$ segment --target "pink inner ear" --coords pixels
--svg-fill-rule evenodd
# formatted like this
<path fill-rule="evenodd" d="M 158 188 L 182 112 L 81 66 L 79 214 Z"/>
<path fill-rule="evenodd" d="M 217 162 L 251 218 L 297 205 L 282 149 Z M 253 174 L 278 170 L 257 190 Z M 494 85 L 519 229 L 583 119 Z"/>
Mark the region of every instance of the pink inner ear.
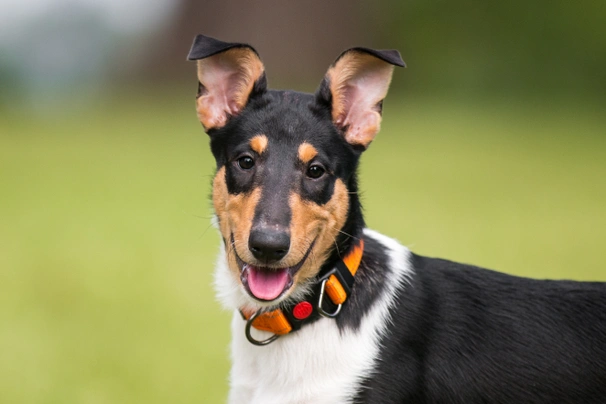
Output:
<path fill-rule="evenodd" d="M 219 54 L 198 61 L 198 78 L 205 90 L 197 100 L 197 110 L 199 118 L 206 130 L 224 126 L 227 120 L 228 115 L 237 115 L 245 105 L 256 80 L 260 78 L 264 70 L 261 62 L 255 53 L 250 48 L 233 48 Z"/>
<path fill-rule="evenodd" d="M 392 65 L 368 54 L 352 51 L 340 58 L 337 62 L 327 73 L 333 98 L 332 114 L 334 123 L 341 128 L 346 128 L 345 137 L 349 143 L 367 147 L 380 129 L 381 116 L 378 105 L 386 96 L 391 79 L 393 69 Z"/>

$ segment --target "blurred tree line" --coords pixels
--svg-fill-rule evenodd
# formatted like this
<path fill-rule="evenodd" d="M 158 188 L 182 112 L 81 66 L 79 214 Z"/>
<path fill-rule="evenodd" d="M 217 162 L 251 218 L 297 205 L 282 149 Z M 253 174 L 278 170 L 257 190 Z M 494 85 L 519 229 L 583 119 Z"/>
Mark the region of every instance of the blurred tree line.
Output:
<path fill-rule="evenodd" d="M 90 99 L 103 92 L 143 88 L 156 88 L 176 82 L 192 83 L 195 79 L 192 63 L 185 60 L 194 35 L 202 33 L 227 41 L 248 42 L 258 50 L 266 66 L 271 87 L 314 91 L 329 65 L 344 49 L 354 46 L 399 49 L 409 67 L 395 79 L 393 88 L 422 93 L 489 94 L 576 94 L 606 100 L 606 2 L 602 0 L 565 1 L 561 0 L 505 1 L 483 0 L 254 0 L 161 0 L 165 7 L 159 17 L 152 19 L 134 15 L 139 30 L 118 31 L 92 3 L 58 4 L 40 14 L 17 32 L 0 38 L 0 108 L 18 104 L 20 97 L 45 107 L 62 105 L 57 100 Z M 143 6 L 143 0 L 125 0 L 132 7 Z"/>
<path fill-rule="evenodd" d="M 450 1 L 440 0 L 388 0 L 376 3 L 376 13 L 386 18 L 376 28 L 384 40 L 392 40 L 406 54 L 415 73 L 411 84 L 416 87 L 453 89 L 466 88 L 478 91 L 509 91 L 513 90 L 534 92 L 573 91 L 591 92 L 603 96 L 606 92 L 606 3 L 602 0 L 567 1 L 563 0 L 519 0 L 497 1 L 467 0 Z"/>
<path fill-rule="evenodd" d="M 272 85 L 303 83 L 307 90 L 313 90 L 326 68 L 343 49 L 357 45 L 399 49 L 409 67 L 402 79 L 393 84 L 411 91 L 499 92 L 560 93 L 578 92 L 600 96 L 606 95 L 606 3 L 602 0 L 582 0 L 575 2 L 560 0 L 507 1 L 473 0 L 387 0 L 377 1 L 355 0 L 310 0 L 294 1 L 264 0 L 245 2 L 234 0 L 214 1 L 182 0 L 177 17 L 154 41 L 163 45 L 152 47 L 156 62 L 159 51 L 166 64 L 157 66 L 151 74 L 162 76 L 191 73 L 191 67 L 179 62 L 183 60 L 195 33 L 214 35 L 224 40 L 249 42 L 259 50 L 268 68 L 270 81 Z"/>

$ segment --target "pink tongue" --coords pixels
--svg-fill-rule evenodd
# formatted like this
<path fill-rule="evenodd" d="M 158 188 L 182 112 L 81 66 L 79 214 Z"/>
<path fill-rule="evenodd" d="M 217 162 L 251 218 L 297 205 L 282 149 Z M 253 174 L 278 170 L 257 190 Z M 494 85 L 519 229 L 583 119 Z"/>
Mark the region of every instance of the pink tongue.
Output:
<path fill-rule="evenodd" d="M 287 285 L 290 277 L 286 268 L 271 271 L 263 270 L 251 266 L 249 267 L 248 282 L 249 289 L 256 298 L 264 300 L 274 300 L 283 292 Z"/>

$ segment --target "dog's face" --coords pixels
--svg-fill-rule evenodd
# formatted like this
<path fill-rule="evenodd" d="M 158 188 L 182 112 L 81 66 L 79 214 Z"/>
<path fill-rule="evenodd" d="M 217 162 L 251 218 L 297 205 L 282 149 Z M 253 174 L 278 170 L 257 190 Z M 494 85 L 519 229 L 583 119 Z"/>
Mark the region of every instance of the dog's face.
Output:
<path fill-rule="evenodd" d="M 250 296 L 260 301 L 272 301 L 286 296 L 293 287 L 314 276 L 327 257 L 347 217 L 349 202 L 347 186 L 348 167 L 356 162 L 356 154 L 331 125 L 330 120 L 322 120 L 308 107 L 314 98 L 294 93 L 279 93 L 264 97 L 267 104 L 260 108 L 246 108 L 241 115 L 232 119 L 213 139 L 213 150 L 218 163 L 218 170 L 213 182 L 213 202 L 221 233 L 226 242 L 229 267 Z"/>
<path fill-rule="evenodd" d="M 226 43 L 198 35 L 189 57 L 198 60 L 199 93 L 197 100 L 198 117 L 211 138 L 211 148 L 217 164 L 217 171 L 213 181 L 212 199 L 220 231 L 225 244 L 229 272 L 253 305 L 260 306 L 274 305 L 292 296 L 306 291 L 306 286 L 338 247 L 337 239 L 342 234 L 350 212 L 351 186 L 360 152 L 366 148 L 379 130 L 381 103 L 386 94 L 394 65 L 402 64 L 397 53 L 356 49 L 343 53 L 330 69 L 315 95 L 286 91 L 270 91 L 266 89 L 264 68 L 254 49 L 246 45 Z"/>

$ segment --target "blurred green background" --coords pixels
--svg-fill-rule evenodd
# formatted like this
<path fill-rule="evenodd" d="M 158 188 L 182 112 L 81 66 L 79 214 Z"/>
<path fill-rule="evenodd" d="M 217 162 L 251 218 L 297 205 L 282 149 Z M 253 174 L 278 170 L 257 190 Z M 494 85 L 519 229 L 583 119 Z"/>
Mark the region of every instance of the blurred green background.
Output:
<path fill-rule="evenodd" d="M 361 185 L 368 226 L 398 239 L 418 253 L 452 259 L 531 277 L 606 280 L 603 260 L 606 237 L 606 33 L 603 2 L 525 1 L 345 1 L 174 1 L 112 0 L 99 4 L 91 0 L 34 0 L 7 5 L 0 19 L 0 403 L 223 403 L 227 391 L 229 316 L 215 301 L 211 273 L 220 239 L 210 224 L 210 183 L 214 164 L 192 106 L 196 88 L 194 66 L 184 60 L 195 33 L 254 44 L 265 61 L 271 86 L 313 91 L 330 62 L 345 48 L 356 45 L 400 49 L 409 67 L 395 71 L 392 91 L 385 103 L 383 130 L 362 160 Z"/>

